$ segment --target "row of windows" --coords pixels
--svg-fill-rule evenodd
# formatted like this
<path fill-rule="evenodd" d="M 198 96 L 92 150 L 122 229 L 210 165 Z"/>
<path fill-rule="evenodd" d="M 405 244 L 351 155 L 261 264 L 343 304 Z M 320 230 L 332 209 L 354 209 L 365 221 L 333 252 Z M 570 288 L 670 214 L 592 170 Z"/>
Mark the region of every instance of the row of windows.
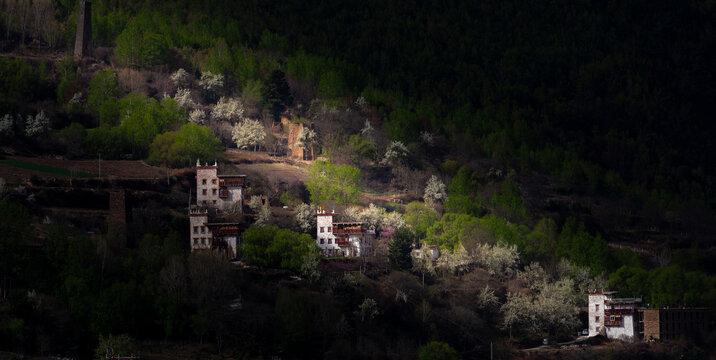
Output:
<path fill-rule="evenodd" d="M 331 244 L 332 244 L 332 239 L 330 238 L 328 238 L 328 242 L 326 243 Z M 324 244 L 324 240 L 322 237 L 320 240 L 320 244 Z"/>
<path fill-rule="evenodd" d="M 325 227 L 325 228 L 329 234 L 330 233 L 332 232 L 332 227 Z M 324 233 L 324 227 L 320 227 L 320 233 Z"/>
<path fill-rule="evenodd" d="M 193 233 L 198 235 L 199 231 L 203 234 L 206 233 L 206 227 L 204 226 L 194 226 L 193 229 Z"/>
<path fill-rule="evenodd" d="M 612 322 L 616 320 L 616 317 L 614 315 L 610 315 L 612 316 L 609 316 L 609 321 L 613 321 Z M 598 323 L 600 322 L 600 316 L 595 316 L 595 322 Z"/>
<path fill-rule="evenodd" d="M 205 196 L 208 194 L 207 189 L 202 189 L 202 195 L 206 195 Z M 212 195 L 217 195 L 217 189 L 212 189 Z"/>
<path fill-rule="evenodd" d="M 202 179 L 202 185 L 206 185 L 207 183 L 207 179 Z M 217 185 L 217 181 L 216 179 L 212 179 L 211 183 L 215 185 L 216 183 Z"/>
<path fill-rule="evenodd" d="M 195 246 L 199 244 L 199 240 L 202 246 L 208 244 L 209 239 L 207 238 L 194 238 L 193 241 L 193 245 L 195 245 Z"/>
<path fill-rule="evenodd" d="M 203 204 L 206 205 L 208 204 L 208 201 L 207 200 L 203 200 Z M 212 200 L 212 204 L 216 205 L 217 201 L 218 200 Z"/>

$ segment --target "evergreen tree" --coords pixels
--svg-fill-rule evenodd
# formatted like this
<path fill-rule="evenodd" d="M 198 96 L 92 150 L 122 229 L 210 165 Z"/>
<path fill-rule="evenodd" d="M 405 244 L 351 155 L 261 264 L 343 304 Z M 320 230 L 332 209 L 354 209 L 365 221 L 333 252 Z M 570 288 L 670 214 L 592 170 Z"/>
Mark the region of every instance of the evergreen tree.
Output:
<path fill-rule="evenodd" d="M 285 74 L 279 70 L 274 70 L 266 82 L 262 92 L 262 103 L 270 112 L 273 117 L 274 121 L 279 121 L 280 115 L 287 107 L 292 105 L 293 99 L 290 92 L 290 88 L 285 78 Z"/>
<path fill-rule="evenodd" d="M 396 230 L 393 236 L 393 241 L 389 247 L 389 259 L 391 267 L 396 270 L 401 270 L 410 269 L 412 266 L 412 261 L 411 256 L 412 246 L 415 236 L 413 232 L 407 226 Z"/>

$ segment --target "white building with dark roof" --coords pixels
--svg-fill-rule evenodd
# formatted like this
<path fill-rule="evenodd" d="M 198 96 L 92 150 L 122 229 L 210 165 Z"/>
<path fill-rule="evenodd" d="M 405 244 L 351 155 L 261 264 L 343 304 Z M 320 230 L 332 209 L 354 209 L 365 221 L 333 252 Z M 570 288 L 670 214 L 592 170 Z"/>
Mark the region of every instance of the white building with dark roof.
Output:
<path fill-rule="evenodd" d="M 212 165 L 201 165 L 197 160 L 196 173 L 196 193 L 197 205 L 202 206 L 211 207 L 225 211 L 243 212 L 243 207 L 246 182 L 246 175 L 219 175 L 217 171 L 218 166 L 216 162 Z"/>
<path fill-rule="evenodd" d="M 638 306 L 641 302 L 641 298 L 614 298 L 615 292 L 589 292 L 589 336 L 593 336 L 602 334 L 611 339 L 618 339 L 628 341 L 633 341 L 637 339 L 639 334 Z"/>
<path fill-rule="evenodd" d="M 367 256 L 372 252 L 373 240 L 375 236 L 375 231 L 369 228 L 368 223 L 362 222 L 333 222 L 334 212 L 328 212 L 325 210 L 317 210 L 317 236 L 316 240 L 318 245 L 322 250 L 324 255 L 331 256 L 341 256 L 352 257 Z"/>
<path fill-rule="evenodd" d="M 222 213 L 243 213 L 243 208 L 246 179 L 246 175 L 218 175 L 217 170 L 218 166 L 216 162 L 212 165 L 201 165 L 197 160 L 196 171 L 196 205 L 191 205 L 189 210 L 190 246 L 191 251 L 204 250 L 220 251 L 230 258 L 237 258 L 237 248 L 240 243 L 241 224 L 222 217 Z"/>

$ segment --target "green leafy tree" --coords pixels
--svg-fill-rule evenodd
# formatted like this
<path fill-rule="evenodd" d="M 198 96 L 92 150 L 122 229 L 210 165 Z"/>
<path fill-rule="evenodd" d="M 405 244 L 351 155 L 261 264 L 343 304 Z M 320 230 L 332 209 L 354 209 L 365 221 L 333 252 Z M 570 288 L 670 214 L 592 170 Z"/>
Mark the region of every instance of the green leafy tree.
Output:
<path fill-rule="evenodd" d="M 421 346 L 418 352 L 418 360 L 457 360 L 461 359 L 461 358 L 455 349 L 454 349 L 448 344 L 442 342 L 434 341 L 433 341 Z"/>
<path fill-rule="evenodd" d="M 340 204 L 356 203 L 358 200 L 358 195 L 362 188 L 362 177 L 359 169 L 346 165 L 340 165 L 336 166 L 327 161 L 319 161 L 314 162 L 310 172 L 311 178 L 307 186 L 308 189 L 311 194 L 311 200 L 315 205 L 325 201 L 334 201 Z"/>
<path fill-rule="evenodd" d="M 426 242 L 431 245 L 437 245 L 444 251 L 455 251 L 461 243 L 472 237 L 472 229 L 479 227 L 479 219 L 466 214 L 447 213 L 442 217 L 440 221 L 436 222 L 426 230 Z"/>
<path fill-rule="evenodd" d="M 438 214 L 434 209 L 419 201 L 413 201 L 407 205 L 403 217 L 408 225 L 412 227 L 416 233 L 416 236 L 420 239 L 425 237 L 428 229 L 436 222 L 438 221 Z"/>
<path fill-rule="evenodd" d="M 116 78 L 116 73 L 110 69 L 106 69 L 97 72 L 90 81 L 88 92 L 88 104 L 91 110 L 96 113 L 100 120 L 100 124 L 105 125 L 114 126 L 118 124 L 119 116 L 119 105 L 118 101 L 119 91 Z"/>
<path fill-rule="evenodd" d="M 153 31 L 155 27 L 149 24 L 141 24 L 141 21 L 136 19 L 129 23 L 119 35 L 116 40 L 115 54 L 120 61 L 130 66 L 143 67 L 147 67 L 166 63 L 168 61 L 170 52 L 170 45 L 166 37 Z"/>
<path fill-rule="evenodd" d="M 156 136 L 150 147 L 149 156 L 147 161 L 151 164 L 159 165 L 163 164 L 175 167 L 181 167 L 191 163 L 195 159 L 215 159 L 221 156 L 223 148 L 220 142 L 209 128 L 192 123 L 188 123 L 183 125 L 178 131 L 167 132 Z"/>
<path fill-rule="evenodd" d="M 406 270 L 412 268 L 412 259 L 411 255 L 412 247 L 415 241 L 415 235 L 412 230 L 404 226 L 403 228 L 397 229 L 393 235 L 393 240 L 389 246 L 389 253 L 388 255 L 391 267 L 395 270 Z"/>
<path fill-rule="evenodd" d="M 466 167 L 462 167 L 452 179 L 448 187 L 448 195 L 445 204 L 445 208 L 446 212 L 469 214 L 475 216 L 480 216 L 482 212 L 482 199 L 480 195 L 477 191 L 478 182 L 476 176 L 473 171 Z"/>
<path fill-rule="evenodd" d="M 290 88 L 285 78 L 285 74 L 279 70 L 274 70 L 264 84 L 262 95 L 262 103 L 269 111 L 273 117 L 274 121 L 279 121 L 281 113 L 288 107 L 293 104 L 293 99 L 290 92 Z"/>
<path fill-rule="evenodd" d="M 529 218 L 529 214 L 521 195 L 518 187 L 513 181 L 509 180 L 502 183 L 500 190 L 490 199 L 490 205 L 499 210 L 498 214 L 501 213 L 508 219 L 515 222 L 526 222 Z"/>

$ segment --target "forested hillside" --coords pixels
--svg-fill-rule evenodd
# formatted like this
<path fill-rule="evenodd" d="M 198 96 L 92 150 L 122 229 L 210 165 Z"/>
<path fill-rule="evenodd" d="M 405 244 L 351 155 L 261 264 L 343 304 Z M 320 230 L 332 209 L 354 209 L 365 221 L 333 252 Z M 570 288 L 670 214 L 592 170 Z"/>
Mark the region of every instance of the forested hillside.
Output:
<path fill-rule="evenodd" d="M 612 288 L 624 296 L 642 297 L 645 307 L 688 306 L 716 306 L 716 267 L 713 263 L 716 216 L 714 124 L 716 17 L 713 1 L 406 1 L 93 1 L 90 55 L 73 57 L 78 0 L 0 0 L 0 226 L 0 350 L 35 356 L 99 357 L 109 347 L 165 358 L 486 358 L 493 350 L 498 358 L 533 356 L 519 350 L 539 345 L 544 337 L 570 341 L 586 324 L 587 291 Z M 227 175 L 248 171 L 247 205 L 237 221 L 246 227 L 235 263 L 209 252 L 189 252 L 186 200 L 194 189 L 194 164 L 217 160 Z M 336 209 L 344 221 L 365 222 L 379 234 L 373 254 L 359 259 L 320 257 L 316 242 L 316 209 Z M 676 342 L 621 347 L 598 340 L 584 358 L 704 358 L 714 351 L 714 335 L 706 333 Z M 104 205 L 109 192 L 122 188 L 129 195 L 125 234 L 115 233 Z M 130 162 L 139 176 L 122 175 L 122 164 Z M 101 171 L 101 162 L 112 160 L 112 174 Z M 303 150 L 303 158 L 293 156 L 291 148 Z M 433 262 L 427 249 L 441 252 Z"/>

